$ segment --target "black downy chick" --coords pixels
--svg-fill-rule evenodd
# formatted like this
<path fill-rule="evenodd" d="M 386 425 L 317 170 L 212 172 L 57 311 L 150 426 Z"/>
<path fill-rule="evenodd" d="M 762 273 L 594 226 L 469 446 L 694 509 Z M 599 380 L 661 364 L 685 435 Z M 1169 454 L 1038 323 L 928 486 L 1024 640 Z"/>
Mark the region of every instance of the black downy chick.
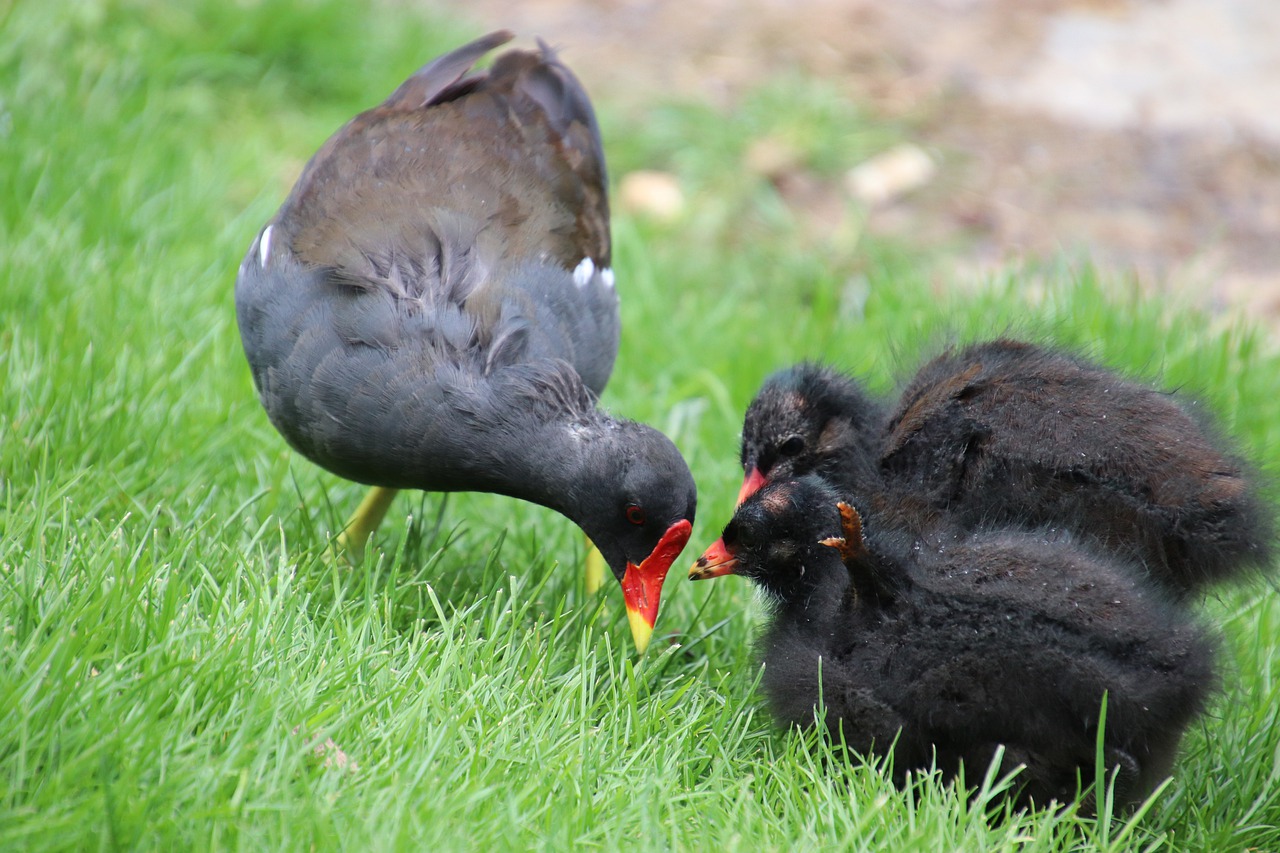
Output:
<path fill-rule="evenodd" d="M 762 687 L 779 724 L 811 727 L 821 701 L 827 729 L 859 754 L 892 755 L 896 778 L 932 763 L 950 777 L 964 764 L 969 780 L 980 776 L 1003 744 L 1003 772 L 1023 763 L 1014 797 L 1019 805 L 1069 802 L 1093 778 L 1101 703 L 1107 697 L 1103 758 L 1117 772 L 1116 793 L 1122 803 L 1138 802 L 1169 774 L 1183 731 L 1203 709 L 1216 683 L 1213 644 L 1201 627 L 1131 570 L 1059 533 L 1012 531 L 969 533 L 939 528 L 927 538 L 868 519 L 865 534 L 857 511 L 837 512 L 838 495 L 818 477 L 769 484 L 742 504 L 719 541 L 693 565 L 692 579 L 735 573 L 752 579 L 774 604 L 771 622 L 759 643 L 765 665 Z"/>
<path fill-rule="evenodd" d="M 858 494 L 873 502 L 872 511 L 906 503 L 924 515 L 945 513 L 961 526 L 1059 526 L 1141 564 L 1149 576 L 1177 597 L 1186 597 L 1209 583 L 1243 575 L 1269 565 L 1274 531 L 1247 464 L 1229 451 L 1203 412 L 1193 413 L 1169 395 L 1128 380 L 1090 362 L 1040 346 L 1001 339 L 944 354 L 921 368 L 888 416 L 853 380 L 829 369 L 805 363 L 770 376 L 747 411 L 743 435 L 744 486 L 739 501 L 767 481 L 816 471 L 843 494 Z"/>
<path fill-rule="evenodd" d="M 1229 451 L 1203 411 L 1168 394 L 1126 379 L 1091 362 L 1048 348 L 1010 340 L 997 340 L 945 354 L 925 365 L 905 389 L 888 422 L 880 448 L 879 466 L 886 480 L 944 511 L 965 527 L 1014 523 L 1031 527 L 1060 524 L 1113 552 L 1139 560 L 1150 577 L 1176 596 L 1186 597 L 1204 586 L 1270 565 L 1273 529 L 1247 465 Z"/>
<path fill-rule="evenodd" d="M 834 369 L 814 363 L 803 363 L 775 372 L 765 382 L 748 409 L 744 422 L 741 451 L 744 481 L 738 497 L 739 504 L 766 483 L 817 473 L 833 483 L 866 489 L 878 482 L 877 467 L 879 440 L 887 414 L 884 404 L 870 395 L 858 382 Z"/>

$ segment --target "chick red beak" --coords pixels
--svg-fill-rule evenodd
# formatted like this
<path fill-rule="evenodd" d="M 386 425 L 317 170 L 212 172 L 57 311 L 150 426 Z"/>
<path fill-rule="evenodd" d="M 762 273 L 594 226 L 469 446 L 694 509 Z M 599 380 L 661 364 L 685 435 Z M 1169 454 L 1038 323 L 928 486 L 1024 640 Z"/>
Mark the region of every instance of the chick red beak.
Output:
<path fill-rule="evenodd" d="M 691 533 L 691 521 L 682 519 L 669 527 L 651 553 L 638 565 L 629 562 L 621 582 L 630 625 L 637 652 L 642 654 L 647 647 L 657 618 L 662 587 L 671 565 L 686 545 Z"/>
<path fill-rule="evenodd" d="M 745 477 L 738 496 L 736 505 L 740 506 L 744 501 L 766 484 L 766 479 L 763 473 L 761 473 L 758 467 L 753 466 L 750 471 Z"/>
<path fill-rule="evenodd" d="M 694 563 L 689 572 L 689 580 L 698 580 L 717 577 L 735 573 L 738 566 L 736 557 L 725 545 L 722 539 L 717 539 Z"/>

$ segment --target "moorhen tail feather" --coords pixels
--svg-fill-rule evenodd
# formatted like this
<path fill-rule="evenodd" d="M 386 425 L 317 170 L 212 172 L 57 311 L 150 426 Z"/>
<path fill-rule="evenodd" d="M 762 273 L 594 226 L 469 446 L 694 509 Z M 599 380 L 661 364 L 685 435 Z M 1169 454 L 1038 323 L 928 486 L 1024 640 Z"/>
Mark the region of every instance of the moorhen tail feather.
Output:
<path fill-rule="evenodd" d="M 1060 532 L 1018 530 L 975 533 L 937 528 L 926 538 L 878 524 L 874 515 L 862 514 L 864 548 L 851 551 L 854 561 L 873 563 L 844 573 L 839 550 L 814 543 L 851 534 L 836 510 L 839 497 L 820 477 L 770 484 L 743 503 L 734 517 L 737 571 L 759 584 L 777 602 L 760 644 L 765 666 L 762 684 L 775 718 L 784 725 L 812 726 L 821 705 L 826 727 L 861 754 L 892 754 L 896 776 L 933 763 L 949 775 L 967 765 L 970 778 L 988 767 L 999 745 L 1006 747 L 1004 771 L 1024 763 L 1015 794 L 1018 804 L 1071 801 L 1080 779 L 1092 780 L 1101 701 L 1107 699 L 1104 750 L 1107 765 L 1118 769 L 1117 793 L 1122 802 L 1138 802 L 1169 773 L 1183 731 L 1203 708 L 1216 683 L 1213 643 L 1201 627 L 1114 556 L 1098 552 Z M 881 578 L 869 590 L 862 578 Z"/>
<path fill-rule="evenodd" d="M 425 65 L 384 102 L 347 122 L 311 159 L 284 204 L 253 241 L 240 267 L 236 285 L 237 318 L 253 378 L 270 420 L 292 446 L 313 462 L 347 479 L 383 488 L 497 492 L 555 508 L 582 526 L 625 588 L 629 609 L 655 613 L 671 550 L 692 522 L 696 501 L 693 479 L 674 444 L 651 427 L 610 417 L 595 406 L 611 373 L 619 342 L 618 298 L 612 273 L 606 171 L 595 114 L 578 80 L 550 49 L 506 51 L 485 71 L 470 71 L 473 62 L 512 37 L 499 31 Z"/>

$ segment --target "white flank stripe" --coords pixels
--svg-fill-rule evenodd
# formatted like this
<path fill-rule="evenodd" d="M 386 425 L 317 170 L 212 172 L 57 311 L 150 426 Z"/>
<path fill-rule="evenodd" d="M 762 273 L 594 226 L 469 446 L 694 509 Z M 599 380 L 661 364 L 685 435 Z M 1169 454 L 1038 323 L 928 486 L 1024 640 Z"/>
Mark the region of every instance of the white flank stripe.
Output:
<path fill-rule="evenodd" d="M 589 283 L 595 272 L 595 266 L 593 261 L 588 257 L 584 257 L 581 262 L 577 265 L 573 271 L 573 278 L 576 284 L 579 288 L 583 288 Z"/>
<path fill-rule="evenodd" d="M 269 225 L 263 230 L 260 240 L 259 249 L 260 267 L 265 268 L 268 260 L 271 236 L 274 225 Z"/>

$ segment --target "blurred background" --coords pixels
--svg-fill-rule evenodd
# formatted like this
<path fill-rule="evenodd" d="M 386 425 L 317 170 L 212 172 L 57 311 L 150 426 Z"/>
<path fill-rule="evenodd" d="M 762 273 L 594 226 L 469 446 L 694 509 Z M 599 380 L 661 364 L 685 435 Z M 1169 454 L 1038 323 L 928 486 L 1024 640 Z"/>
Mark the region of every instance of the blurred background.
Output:
<path fill-rule="evenodd" d="M 907 143 L 888 150 L 840 185 L 808 179 L 784 146 L 761 139 L 743 168 L 767 171 L 785 200 L 816 229 L 830 227 L 842 201 L 832 194 L 852 194 L 870 210 L 864 226 L 878 234 L 946 250 L 945 286 L 982 281 L 1007 262 L 1050 257 L 1088 258 L 1111 278 L 1131 278 L 1149 295 L 1171 295 L 1208 309 L 1240 308 L 1275 332 L 1280 323 L 1280 4 L 1272 0 L 656 0 L 462 0 L 435 5 L 462 19 L 541 37 L 561 49 L 599 101 L 639 104 L 676 97 L 701 99 L 729 109 L 743 93 L 773 77 L 801 71 L 830 82 L 879 119 L 899 126 Z"/>

